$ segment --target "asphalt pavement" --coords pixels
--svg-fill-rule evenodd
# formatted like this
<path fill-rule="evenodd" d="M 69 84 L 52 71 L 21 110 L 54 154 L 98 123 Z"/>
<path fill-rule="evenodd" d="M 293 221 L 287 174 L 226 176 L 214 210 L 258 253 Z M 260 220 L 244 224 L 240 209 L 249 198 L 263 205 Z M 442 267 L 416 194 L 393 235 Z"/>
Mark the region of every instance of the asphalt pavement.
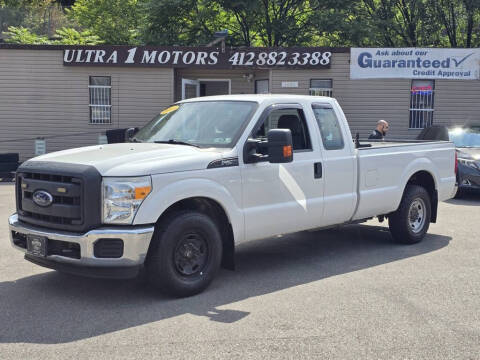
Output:
<path fill-rule="evenodd" d="M 14 212 L 14 187 L 9 184 L 0 184 L 0 359 L 132 359 L 136 358 L 187 359 L 313 358 L 338 359 L 480 359 L 480 195 L 471 195 L 468 199 L 448 201 L 439 205 L 438 224 L 432 224 L 424 242 L 409 246 L 394 244 L 385 223 L 375 221 L 331 230 L 302 233 L 242 244 L 237 248 L 237 271 L 223 270 L 207 291 L 191 298 L 173 299 L 162 296 L 139 281 L 101 280 L 63 275 L 25 261 L 22 254 L 10 247 L 6 217 Z"/>

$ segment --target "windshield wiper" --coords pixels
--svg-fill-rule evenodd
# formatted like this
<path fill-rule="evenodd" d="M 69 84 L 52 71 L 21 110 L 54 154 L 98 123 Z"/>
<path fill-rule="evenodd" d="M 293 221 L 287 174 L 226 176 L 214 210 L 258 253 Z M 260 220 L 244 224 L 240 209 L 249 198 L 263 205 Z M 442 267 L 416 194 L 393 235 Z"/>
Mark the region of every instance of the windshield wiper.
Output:
<path fill-rule="evenodd" d="M 158 143 L 163 144 L 161 143 L 167 144 L 171 144 L 184 145 L 191 146 L 195 147 L 200 148 L 198 145 L 186 142 L 173 139 L 170 139 L 166 141 L 154 141 L 154 143 Z"/>

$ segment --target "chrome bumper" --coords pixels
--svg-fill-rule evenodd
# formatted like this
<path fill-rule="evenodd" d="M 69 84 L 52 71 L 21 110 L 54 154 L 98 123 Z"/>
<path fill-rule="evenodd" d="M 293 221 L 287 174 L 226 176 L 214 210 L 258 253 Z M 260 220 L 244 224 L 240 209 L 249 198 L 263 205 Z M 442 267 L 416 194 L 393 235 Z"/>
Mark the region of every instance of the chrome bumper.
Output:
<path fill-rule="evenodd" d="M 18 221 L 17 213 L 9 217 L 9 231 L 11 243 L 13 247 L 26 253 L 25 249 L 14 244 L 13 232 L 17 232 L 21 234 L 42 236 L 52 240 L 57 240 L 75 243 L 78 243 L 80 247 L 80 259 L 57 255 L 51 255 L 41 258 L 48 261 L 79 266 L 94 267 L 127 267 L 140 265 L 144 262 L 153 233 L 154 229 L 154 225 L 111 228 L 101 228 L 89 231 L 83 234 L 52 230 L 48 230 Z M 122 239 L 124 243 L 123 257 L 118 258 L 98 258 L 94 256 L 94 243 L 99 239 L 104 239 L 109 238 Z"/>

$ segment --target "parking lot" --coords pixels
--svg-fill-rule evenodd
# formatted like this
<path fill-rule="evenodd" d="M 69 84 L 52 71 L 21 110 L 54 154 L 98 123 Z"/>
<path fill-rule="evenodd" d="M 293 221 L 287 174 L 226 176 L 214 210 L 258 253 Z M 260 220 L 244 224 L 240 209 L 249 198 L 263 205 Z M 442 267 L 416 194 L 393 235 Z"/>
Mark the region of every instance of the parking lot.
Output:
<path fill-rule="evenodd" d="M 117 281 L 88 279 L 64 275 L 34 265 L 22 259 L 22 253 L 10 248 L 6 218 L 14 211 L 14 187 L 9 184 L 1 184 L 0 192 L 0 359 L 20 358 L 63 359 L 70 357 L 85 359 L 100 358 L 261 358 L 416 359 L 480 359 L 480 196 L 474 195 L 462 200 L 451 200 L 440 205 L 438 223 L 431 225 L 429 233 L 422 243 L 410 247 L 393 243 L 385 223 L 371 221 L 364 225 L 351 225 L 340 229 L 303 233 L 243 244 L 238 247 L 236 272 L 223 270 L 219 277 L 205 293 L 186 299 L 172 299 L 161 296 L 137 281 Z"/>

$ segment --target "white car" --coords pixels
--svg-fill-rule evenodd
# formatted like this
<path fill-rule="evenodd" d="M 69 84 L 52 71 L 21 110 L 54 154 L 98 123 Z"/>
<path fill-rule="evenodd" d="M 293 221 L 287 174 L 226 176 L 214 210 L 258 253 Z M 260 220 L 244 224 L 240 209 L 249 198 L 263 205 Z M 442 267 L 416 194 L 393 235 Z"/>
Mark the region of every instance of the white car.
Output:
<path fill-rule="evenodd" d="M 26 259 L 36 264 L 66 272 L 98 277 L 135 277 L 143 266 L 152 284 L 175 296 L 189 296 L 204 290 L 211 282 L 222 265 L 233 269 L 235 245 L 242 242 L 310 229 L 360 222 L 373 217 L 388 218 L 392 237 L 399 242 L 409 244 L 421 241 L 431 222 L 436 222 L 438 201 L 449 199 L 454 191 L 456 162 L 454 145 L 450 142 L 379 142 L 360 145 L 353 141 L 344 113 L 335 99 L 326 97 L 282 95 L 230 95 L 183 100 L 164 110 L 133 137 L 129 143 L 93 146 L 52 153 L 29 160 L 18 168 L 16 186 L 17 212 L 8 219 L 13 247 L 25 252 Z"/>

